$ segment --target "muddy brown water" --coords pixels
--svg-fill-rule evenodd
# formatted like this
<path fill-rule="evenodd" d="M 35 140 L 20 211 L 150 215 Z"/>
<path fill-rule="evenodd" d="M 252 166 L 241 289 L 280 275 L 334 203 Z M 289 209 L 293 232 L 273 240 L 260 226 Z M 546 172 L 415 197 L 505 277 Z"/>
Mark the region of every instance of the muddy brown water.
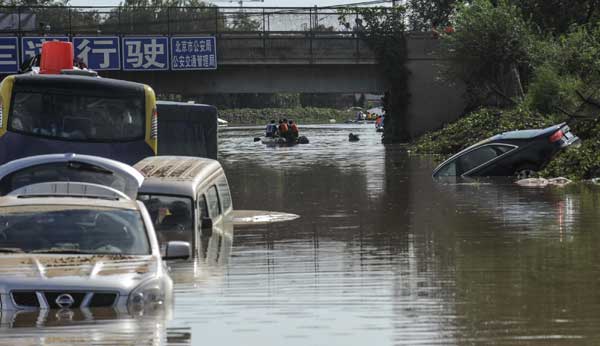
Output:
<path fill-rule="evenodd" d="M 0 344 L 114 344 L 133 344 L 310 345 L 569 345 L 600 344 L 600 188 L 578 184 L 563 188 L 527 189 L 507 182 L 437 183 L 431 180 L 432 159 L 410 156 L 402 146 L 382 146 L 372 124 L 300 127 L 311 143 L 287 148 L 267 147 L 253 140 L 262 130 L 257 128 L 228 128 L 220 132 L 220 159 L 226 169 L 236 209 L 277 211 L 301 215 L 295 221 L 245 226 L 231 238 L 214 236 L 205 240 L 202 260 L 192 263 L 173 264 L 176 298 L 172 316 L 100 318 L 81 322 L 55 322 L 36 328 L 29 326 L 1 330 Z M 361 141 L 348 143 L 348 132 L 358 133 Z"/>

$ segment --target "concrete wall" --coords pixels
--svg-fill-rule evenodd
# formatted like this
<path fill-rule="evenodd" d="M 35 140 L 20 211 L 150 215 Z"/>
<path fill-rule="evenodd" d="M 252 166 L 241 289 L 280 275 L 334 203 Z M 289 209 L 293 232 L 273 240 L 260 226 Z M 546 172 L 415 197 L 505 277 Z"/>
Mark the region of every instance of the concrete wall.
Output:
<path fill-rule="evenodd" d="M 157 93 L 176 93 L 185 95 L 229 93 L 351 93 L 359 92 L 370 93 L 381 93 L 385 90 L 383 80 L 380 76 L 376 65 L 290 65 L 286 64 L 272 65 L 264 65 L 223 65 L 214 71 L 162 72 L 141 72 L 107 71 L 100 74 L 104 76 L 141 82 L 151 85 Z"/>
<path fill-rule="evenodd" d="M 435 129 L 439 129 L 445 124 L 456 120 L 464 111 L 466 104 L 464 97 L 465 87 L 461 82 L 448 83 L 442 81 L 441 69 L 443 64 L 448 62 L 439 58 L 439 41 L 433 39 L 428 35 L 415 35 L 408 41 L 409 59 L 407 66 L 411 72 L 409 84 L 411 97 L 409 108 L 409 133 L 414 137 Z"/>

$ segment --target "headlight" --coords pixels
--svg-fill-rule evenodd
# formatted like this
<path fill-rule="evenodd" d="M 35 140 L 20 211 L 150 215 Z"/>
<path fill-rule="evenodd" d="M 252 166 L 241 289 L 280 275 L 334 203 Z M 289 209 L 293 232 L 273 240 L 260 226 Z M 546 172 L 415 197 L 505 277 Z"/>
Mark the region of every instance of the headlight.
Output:
<path fill-rule="evenodd" d="M 161 306 L 165 303 L 165 293 L 166 289 L 162 280 L 153 279 L 145 282 L 136 287 L 129 295 L 128 303 L 128 307 L 134 311 L 139 311 L 149 307 L 154 308 Z"/>

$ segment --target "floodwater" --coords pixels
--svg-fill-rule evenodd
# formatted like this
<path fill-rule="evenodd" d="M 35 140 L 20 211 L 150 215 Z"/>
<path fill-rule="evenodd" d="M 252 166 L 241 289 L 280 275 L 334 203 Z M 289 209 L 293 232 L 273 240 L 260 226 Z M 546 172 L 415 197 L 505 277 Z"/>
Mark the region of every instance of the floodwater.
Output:
<path fill-rule="evenodd" d="M 236 209 L 275 211 L 300 215 L 295 221 L 266 224 L 250 224 L 236 229 L 233 238 L 214 235 L 204 243 L 204 258 L 194 263 L 173 264 L 176 294 L 172 313 L 141 318 L 126 317 L 63 322 L 51 317 L 52 323 L 1 329 L 0 344 L 59 344 L 242 345 L 563 345 L 600 344 L 600 187 L 574 184 L 565 188 L 525 188 L 506 182 L 434 182 L 429 175 L 434 167 L 432 159 L 412 156 L 401 146 L 383 146 L 373 125 L 328 125 L 301 127 L 311 144 L 288 147 L 268 147 L 252 140 L 262 132 L 257 128 L 228 128 L 220 132 L 220 159 L 227 173 Z M 348 143 L 348 132 L 359 133 L 361 141 Z"/>

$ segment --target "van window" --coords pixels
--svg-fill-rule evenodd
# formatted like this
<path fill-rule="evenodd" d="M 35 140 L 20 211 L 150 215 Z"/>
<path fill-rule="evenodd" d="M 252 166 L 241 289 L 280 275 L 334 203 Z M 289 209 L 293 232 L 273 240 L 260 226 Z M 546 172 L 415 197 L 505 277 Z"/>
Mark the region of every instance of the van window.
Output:
<path fill-rule="evenodd" d="M 154 224 L 155 229 L 160 243 L 176 240 L 192 242 L 193 216 L 192 202 L 191 198 L 177 196 L 159 195 L 139 194 L 138 199 L 142 201 L 146 207 Z"/>
<path fill-rule="evenodd" d="M 232 203 L 231 196 L 227 180 L 226 180 L 225 176 L 222 176 L 218 179 L 217 184 L 218 188 L 219 196 L 221 200 L 223 211 L 227 210 L 232 207 Z"/>
<path fill-rule="evenodd" d="M 202 193 L 198 198 L 198 209 L 199 213 L 198 217 L 201 221 L 203 217 L 209 217 L 207 204 L 206 199 L 206 198 Z M 202 222 L 199 222 L 199 223 L 200 224 Z"/>
<path fill-rule="evenodd" d="M 220 205 L 219 198 L 216 186 L 214 185 L 208 189 L 207 194 L 207 200 L 209 212 L 211 218 L 215 218 L 221 214 L 221 210 Z"/>

